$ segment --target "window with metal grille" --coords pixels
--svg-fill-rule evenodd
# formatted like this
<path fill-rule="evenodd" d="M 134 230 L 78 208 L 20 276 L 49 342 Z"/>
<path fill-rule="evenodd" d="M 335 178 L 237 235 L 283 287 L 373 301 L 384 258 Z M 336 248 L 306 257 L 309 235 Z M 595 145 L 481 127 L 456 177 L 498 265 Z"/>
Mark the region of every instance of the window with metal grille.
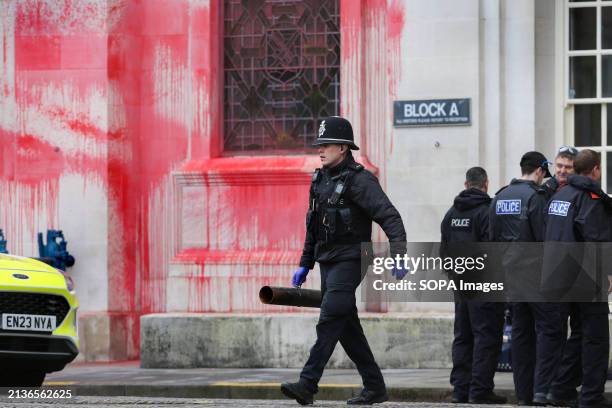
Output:
<path fill-rule="evenodd" d="M 286 151 L 296 152 L 310 150 L 320 118 L 340 114 L 340 45 L 339 0 L 311 0 L 305 1 L 275 0 L 224 0 L 224 151 L 232 153 L 249 152 L 258 153 Z"/>

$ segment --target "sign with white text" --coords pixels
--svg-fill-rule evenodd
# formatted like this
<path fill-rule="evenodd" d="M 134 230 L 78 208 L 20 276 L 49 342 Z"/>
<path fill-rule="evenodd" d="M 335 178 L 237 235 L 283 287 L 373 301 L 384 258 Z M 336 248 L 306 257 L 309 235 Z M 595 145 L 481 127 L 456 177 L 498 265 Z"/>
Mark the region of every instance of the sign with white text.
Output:
<path fill-rule="evenodd" d="M 467 125 L 471 124 L 470 111 L 470 98 L 462 99 L 415 100 L 411 101 L 394 101 L 394 126 L 401 127 L 432 126 L 439 125 Z"/>

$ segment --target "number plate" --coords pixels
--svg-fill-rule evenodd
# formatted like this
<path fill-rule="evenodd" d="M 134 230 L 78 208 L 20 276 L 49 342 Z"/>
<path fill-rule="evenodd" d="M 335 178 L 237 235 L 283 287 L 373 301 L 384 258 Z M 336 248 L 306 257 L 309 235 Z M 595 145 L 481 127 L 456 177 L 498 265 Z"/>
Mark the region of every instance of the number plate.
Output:
<path fill-rule="evenodd" d="M 47 331 L 53 331 L 56 327 L 56 316 L 40 315 L 14 314 L 2 314 L 2 329 L 7 330 Z"/>

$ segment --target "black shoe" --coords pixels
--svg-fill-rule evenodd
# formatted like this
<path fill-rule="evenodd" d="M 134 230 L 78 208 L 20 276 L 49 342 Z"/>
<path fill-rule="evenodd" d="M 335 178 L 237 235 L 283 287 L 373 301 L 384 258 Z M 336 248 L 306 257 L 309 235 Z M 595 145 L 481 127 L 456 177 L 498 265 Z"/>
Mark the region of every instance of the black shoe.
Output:
<path fill-rule="evenodd" d="M 298 382 L 296 383 L 290 383 L 286 382 L 281 384 L 281 392 L 286 396 L 291 399 L 295 399 L 300 405 L 309 405 L 313 404 L 313 394 L 306 389 L 303 385 Z"/>
<path fill-rule="evenodd" d="M 518 401 L 517 399 L 517 405 L 520 406 L 533 406 L 533 401 L 531 400 L 523 400 L 519 399 Z"/>
<path fill-rule="evenodd" d="M 538 406 L 545 406 L 549 404 L 549 400 L 547 399 L 547 395 L 543 393 L 535 393 L 535 395 L 532 401 L 533 405 Z"/>
<path fill-rule="evenodd" d="M 451 402 L 455 404 L 466 403 L 468 403 L 468 398 L 466 397 L 452 396 Z"/>
<path fill-rule="evenodd" d="M 558 407 L 566 407 L 577 408 L 578 404 L 576 396 L 572 397 L 563 396 L 548 392 L 547 399 L 550 405 Z"/>
<path fill-rule="evenodd" d="M 384 390 L 381 392 L 376 392 L 363 389 L 359 396 L 349 399 L 347 402 L 348 405 L 371 405 L 377 403 L 381 403 L 389 400 L 386 390 Z"/>
<path fill-rule="evenodd" d="M 580 407 L 578 408 L 612 408 L 612 401 L 606 400 L 608 399 L 603 398 L 603 399 L 596 403 L 584 403 L 580 402 L 578 406 Z"/>
<path fill-rule="evenodd" d="M 469 404 L 504 404 L 507 402 L 507 398 L 503 396 L 498 395 L 493 392 L 476 397 L 469 397 Z"/>

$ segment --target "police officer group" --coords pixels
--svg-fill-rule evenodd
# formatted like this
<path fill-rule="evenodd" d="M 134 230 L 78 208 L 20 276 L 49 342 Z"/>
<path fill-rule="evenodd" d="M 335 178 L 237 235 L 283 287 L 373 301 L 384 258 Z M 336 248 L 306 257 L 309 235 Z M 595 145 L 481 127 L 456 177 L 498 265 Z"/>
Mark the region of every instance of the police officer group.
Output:
<path fill-rule="evenodd" d="M 312 404 L 325 366 L 339 342 L 356 366 L 364 385 L 361 394 L 346 401 L 352 405 L 367 405 L 388 401 L 384 379 L 372 353 L 357 314 L 355 292 L 366 272 L 361 264 L 362 243 L 371 242 L 372 222 L 379 224 L 389 240 L 392 256 L 406 252 L 406 234 L 400 214 L 387 197 L 374 175 L 354 160 L 351 151 L 358 150 L 349 121 L 340 117 L 330 117 L 321 121 L 315 143 L 323 166 L 314 172 L 310 188 L 305 241 L 299 267 L 292 277 L 292 285 L 299 288 L 317 261 L 320 267 L 322 300 L 319 320 L 316 326 L 317 338 L 298 381 L 280 385 L 283 394 L 303 405 Z M 531 242 L 554 241 L 571 242 L 612 241 L 612 204 L 599 185 L 601 174 L 599 153 L 563 146 L 555 158 L 555 177 L 547 169 L 551 163 L 539 152 L 527 152 L 520 161 L 521 176 L 513 180 L 492 198 L 488 194 L 488 176 L 482 167 L 473 167 L 467 171 L 464 187 L 443 219 L 441 226 L 441 242 Z M 519 405 L 548 405 L 589 407 L 612 406 L 603 396 L 608 364 L 608 302 L 563 303 L 559 302 L 515 302 L 510 305 L 512 312 L 512 362 L 516 396 Z M 459 403 L 503 404 L 507 399 L 494 393 L 494 376 L 501 347 L 504 321 L 504 303 L 469 300 L 455 300 L 454 339 L 452 349 L 453 367 L 450 378 L 453 387 L 452 402 Z M 407 271 L 394 269 L 391 274 L 401 280 Z M 571 335 L 567 338 L 568 318 Z"/>
<path fill-rule="evenodd" d="M 533 151 L 524 154 L 520 162 L 520 176 L 498 191 L 493 200 L 487 194 L 488 180 L 486 171 L 479 167 L 470 168 L 466 174 L 465 189 L 458 196 L 442 222 L 442 242 L 471 242 L 484 241 L 513 243 L 532 242 L 556 243 L 612 241 L 612 206 L 608 195 L 601 190 L 601 154 L 589 149 L 580 150 L 570 146 L 563 146 L 558 150 L 554 163 L 550 163 L 542 153 Z M 511 354 L 516 398 L 519 405 L 602 407 L 612 406 L 603 396 L 607 375 L 609 342 L 608 303 L 600 301 L 564 303 L 560 302 L 527 301 L 510 303 L 512 319 Z M 453 387 L 453 402 L 503 404 L 507 399 L 494 393 L 493 379 L 502 341 L 504 303 L 456 301 L 451 380 Z M 515 271 L 530 265 L 522 251 L 510 252 L 512 266 Z M 456 228 L 453 219 L 469 219 L 470 228 Z M 555 176 L 550 175 L 549 164 L 554 164 Z M 571 334 L 568 339 L 568 316 Z"/>

